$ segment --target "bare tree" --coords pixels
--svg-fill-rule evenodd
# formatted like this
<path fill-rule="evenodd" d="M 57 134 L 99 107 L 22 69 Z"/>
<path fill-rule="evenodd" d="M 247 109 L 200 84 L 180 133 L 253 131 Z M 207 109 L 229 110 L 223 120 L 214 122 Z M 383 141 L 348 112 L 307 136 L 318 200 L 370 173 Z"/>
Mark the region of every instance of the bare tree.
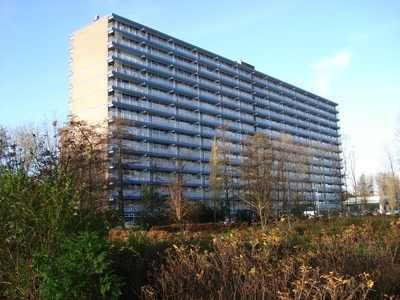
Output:
<path fill-rule="evenodd" d="M 311 171 L 310 154 L 307 146 L 296 143 L 295 142 L 293 146 L 294 150 L 292 155 L 293 157 L 293 167 L 292 176 L 293 180 L 292 187 L 293 185 L 292 194 L 292 204 L 295 211 L 297 217 L 304 217 L 304 208 L 308 205 L 307 201 L 310 189 L 312 189 L 311 179 Z"/>
<path fill-rule="evenodd" d="M 308 186 L 310 170 L 309 159 L 309 154 L 305 146 L 295 142 L 292 135 L 282 134 L 280 138 L 273 143 L 277 150 L 276 153 L 275 171 L 277 176 L 277 179 L 279 199 L 282 203 L 282 207 L 284 212 L 288 217 L 293 213 L 299 218 L 303 213 L 303 208 L 306 206 L 305 203 Z M 291 218 L 289 217 L 286 219 L 291 227 Z"/>
<path fill-rule="evenodd" d="M 363 210 L 367 209 L 366 208 L 368 197 L 372 195 L 373 193 L 373 187 L 371 186 L 371 182 L 368 176 L 363 173 L 359 178 L 358 182 L 358 186 L 357 188 L 359 196 L 361 200 L 361 209 Z"/>
<path fill-rule="evenodd" d="M 355 199 L 355 203 L 357 208 L 358 202 L 358 196 L 359 192 L 358 191 L 357 170 L 357 158 L 354 145 L 353 145 L 347 154 L 347 156 L 348 168 L 350 180 L 353 192 L 353 195 Z"/>
<path fill-rule="evenodd" d="M 400 169 L 400 111 L 397 115 L 396 123 L 395 136 L 395 146 L 397 157 L 397 163 Z"/>
<path fill-rule="evenodd" d="M 291 179 L 289 178 L 291 162 L 292 158 L 292 153 L 290 137 L 287 135 L 282 135 L 280 139 L 274 141 L 273 146 L 277 148 L 275 156 L 275 161 L 274 165 L 276 177 L 277 192 L 278 198 L 282 205 L 283 210 L 288 216 L 290 215 L 291 205 L 290 193 Z M 287 218 L 289 221 L 290 223 L 290 218 Z"/>
<path fill-rule="evenodd" d="M 398 200 L 397 200 L 399 189 L 399 185 L 400 181 L 398 176 L 395 173 L 394 175 L 390 174 L 387 178 L 388 181 L 387 186 L 388 196 L 387 194 L 389 207 L 392 213 L 395 209 L 398 209 Z"/>
<path fill-rule="evenodd" d="M 319 192 L 321 192 L 323 204 L 323 210 L 325 215 L 327 216 L 328 214 L 327 202 L 326 179 L 326 175 L 329 171 L 326 167 L 325 169 L 325 164 L 324 162 L 328 155 L 329 156 L 332 150 L 332 145 L 329 145 L 324 143 L 320 141 L 318 141 L 314 149 L 316 153 L 316 158 L 317 164 L 316 162 L 315 166 L 318 170 L 318 174 L 316 176 L 318 184 L 320 187 Z"/>
<path fill-rule="evenodd" d="M 166 187 L 168 194 L 166 204 L 168 205 L 170 214 L 173 221 L 178 224 L 182 226 L 186 223 L 191 222 L 197 211 L 197 206 L 193 203 L 188 200 L 184 198 L 184 188 L 185 184 L 183 179 L 180 175 L 175 173 L 170 179 Z"/>
<path fill-rule="evenodd" d="M 220 175 L 219 179 L 221 182 L 221 186 L 224 194 L 225 210 L 225 217 L 227 221 L 231 222 L 231 200 L 234 200 L 234 193 L 235 189 L 234 178 L 234 168 L 232 162 L 232 144 L 230 138 L 227 133 L 227 127 L 219 127 L 220 137 L 217 142 L 218 146 L 219 159 L 220 169 Z M 235 213 L 235 207 L 234 209 Z"/>
<path fill-rule="evenodd" d="M 63 170 L 75 178 L 78 184 L 85 186 L 87 192 L 98 199 L 95 204 L 97 209 L 102 210 L 109 206 L 106 200 L 106 190 L 108 158 L 106 153 L 108 140 L 105 134 L 106 129 L 104 124 L 90 125 L 83 121 L 72 118 L 67 125 L 60 129 L 60 160 Z"/>
<path fill-rule="evenodd" d="M 344 187 L 344 197 L 343 201 L 347 201 L 346 211 L 348 212 L 349 208 L 348 202 L 349 196 L 349 178 L 350 150 L 351 146 L 350 145 L 350 136 L 348 135 L 342 135 L 341 137 L 342 153 L 343 173 Z"/>
<path fill-rule="evenodd" d="M 0 129 L 0 167 L 1 167 L 0 171 L 4 170 L 11 171 L 15 171 L 18 169 L 16 159 L 15 160 L 16 155 L 15 151 L 16 145 L 11 142 L 8 131 L 6 128 L 1 126 Z"/>
<path fill-rule="evenodd" d="M 134 149 L 128 145 L 128 141 L 133 137 L 132 133 L 133 123 L 121 117 L 113 117 L 111 121 L 108 123 L 109 127 L 109 144 L 111 148 L 110 164 L 113 168 L 112 176 L 114 178 L 112 187 L 116 190 L 118 195 L 117 202 L 118 206 L 117 208 L 119 217 L 124 220 L 125 205 L 124 190 L 126 189 L 125 176 L 128 172 L 129 167 L 135 164 L 137 160 L 137 156 Z"/>
<path fill-rule="evenodd" d="M 387 173 L 380 172 L 375 176 L 375 180 L 377 184 L 379 199 L 380 205 L 380 209 L 384 210 L 386 205 L 386 201 L 385 197 L 386 197 L 388 193 L 387 182 L 386 176 L 387 178 Z"/>
<path fill-rule="evenodd" d="M 343 158 L 340 154 L 341 152 L 340 145 L 331 143 L 329 147 L 329 150 L 332 155 L 331 157 L 332 159 L 331 173 L 330 173 L 333 178 L 332 183 L 334 187 L 332 191 L 335 200 L 337 200 L 336 204 L 339 204 L 342 212 L 343 212 L 344 208 L 344 200 L 346 199 L 347 193 L 343 193 L 343 179 L 345 178 L 345 174 L 341 170 L 343 166 Z M 373 176 L 368 178 L 373 181 Z"/>
<path fill-rule="evenodd" d="M 181 231 L 183 228 L 182 226 L 193 221 L 197 216 L 198 210 L 198 206 L 191 202 L 185 198 L 185 188 L 187 184 L 187 175 L 184 173 L 190 162 L 188 159 L 190 156 L 190 149 L 185 153 L 181 151 L 181 157 L 173 159 L 175 171 L 169 175 L 168 181 L 164 188 L 167 194 L 167 198 L 166 203 L 168 205 L 170 214 L 173 221 L 181 226 Z"/>
<path fill-rule="evenodd" d="M 262 227 L 265 228 L 270 217 L 273 216 L 273 206 L 276 195 L 276 179 L 274 165 L 276 158 L 275 150 L 271 141 L 267 136 L 261 133 L 257 133 L 253 136 L 248 136 L 244 143 L 244 147 L 242 152 L 243 162 L 241 166 L 241 174 L 240 179 L 241 183 L 239 195 L 243 202 L 249 206 L 251 210 L 255 212 L 259 216 Z"/>
<path fill-rule="evenodd" d="M 219 160 L 219 151 L 216 137 L 214 137 L 211 151 L 210 160 L 210 188 L 213 204 L 213 210 L 214 222 L 217 222 L 217 211 L 218 205 L 220 201 L 220 197 L 222 189 L 221 172 L 221 168 Z"/>
<path fill-rule="evenodd" d="M 399 181 L 398 177 L 396 173 L 396 168 L 394 155 L 389 145 L 385 143 L 384 148 L 385 154 L 385 158 L 383 161 L 383 165 L 387 172 L 386 180 L 388 203 L 389 201 L 389 206 L 392 211 L 397 207 L 398 203 L 399 185 Z"/>
<path fill-rule="evenodd" d="M 8 129 L 1 127 L 0 130 L 1 163 L 11 170 L 22 170 L 29 176 L 40 178 L 44 178 L 49 175 L 53 176 L 57 175 L 59 149 L 58 148 L 59 139 L 58 130 L 58 121 L 49 122 L 45 119 L 40 122 L 30 122 Z"/>

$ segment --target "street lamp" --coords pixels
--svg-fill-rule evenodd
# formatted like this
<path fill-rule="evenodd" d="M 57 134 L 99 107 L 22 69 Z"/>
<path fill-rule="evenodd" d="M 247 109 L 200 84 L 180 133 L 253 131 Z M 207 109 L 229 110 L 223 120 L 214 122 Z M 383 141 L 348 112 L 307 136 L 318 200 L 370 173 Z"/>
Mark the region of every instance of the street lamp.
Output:
<path fill-rule="evenodd" d="M 316 190 L 316 199 L 318 204 L 317 208 L 318 214 L 319 217 L 319 192 L 317 187 L 315 187 L 311 188 Z M 314 215 L 315 213 L 315 204 L 314 206 Z"/>

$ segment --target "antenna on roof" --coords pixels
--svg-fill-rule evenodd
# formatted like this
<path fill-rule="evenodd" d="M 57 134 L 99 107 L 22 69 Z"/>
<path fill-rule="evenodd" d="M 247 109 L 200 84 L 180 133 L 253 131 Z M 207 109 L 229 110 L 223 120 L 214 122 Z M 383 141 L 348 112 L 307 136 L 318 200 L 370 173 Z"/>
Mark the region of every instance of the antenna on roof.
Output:
<path fill-rule="evenodd" d="M 99 15 L 95 15 L 94 17 L 94 21 L 97 21 L 99 19 Z"/>

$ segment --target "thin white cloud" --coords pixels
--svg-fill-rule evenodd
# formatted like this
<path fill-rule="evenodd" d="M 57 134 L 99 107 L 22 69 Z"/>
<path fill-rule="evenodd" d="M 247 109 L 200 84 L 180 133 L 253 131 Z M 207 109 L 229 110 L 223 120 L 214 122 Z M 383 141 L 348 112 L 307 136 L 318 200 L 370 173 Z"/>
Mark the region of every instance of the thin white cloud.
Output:
<path fill-rule="evenodd" d="M 378 26 L 367 28 L 362 32 L 356 35 L 351 36 L 349 40 L 350 44 L 354 46 L 355 46 L 369 39 L 372 39 L 391 32 L 395 31 L 399 31 L 400 27 L 400 21 L 398 20 L 394 20 Z"/>
<path fill-rule="evenodd" d="M 329 90 L 334 79 L 338 78 L 350 63 L 351 56 L 350 52 L 346 51 L 342 52 L 336 54 L 332 56 L 318 61 L 311 64 L 310 68 L 315 72 L 317 89 L 319 93 L 325 94 Z"/>

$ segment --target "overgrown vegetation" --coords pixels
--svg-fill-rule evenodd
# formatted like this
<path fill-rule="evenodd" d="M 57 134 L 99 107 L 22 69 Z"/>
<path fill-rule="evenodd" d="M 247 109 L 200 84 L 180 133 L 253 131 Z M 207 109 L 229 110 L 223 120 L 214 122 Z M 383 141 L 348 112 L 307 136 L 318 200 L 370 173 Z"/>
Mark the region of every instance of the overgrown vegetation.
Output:
<path fill-rule="evenodd" d="M 356 226 L 348 219 L 325 222 L 297 221 L 291 230 L 283 223 L 277 223 L 263 230 L 259 227 L 246 227 L 234 229 L 222 234 L 201 234 L 194 238 L 187 238 L 183 244 L 172 240 L 170 234 L 165 238 L 173 244 L 165 250 L 162 263 L 158 260 L 154 261 L 149 284 L 143 287 L 141 297 L 145 299 L 381 299 L 388 298 L 397 299 L 400 292 L 399 236 L 400 232 L 400 220 L 391 219 L 363 219 L 362 226 Z"/>
<path fill-rule="evenodd" d="M 119 287 L 119 283 L 112 277 L 111 260 L 99 259 L 99 255 L 106 255 L 110 250 L 110 245 L 104 242 L 101 250 L 90 247 L 88 240 L 81 241 L 79 237 L 99 237 L 106 237 L 107 231 L 103 216 L 98 215 L 93 211 L 92 202 L 83 189 L 76 185 L 72 178 L 57 178 L 49 176 L 43 181 L 36 178 L 30 178 L 21 172 L 13 173 L 1 169 L 0 177 L 0 294 L 7 299 L 66 299 L 50 292 L 57 288 L 59 295 L 67 295 L 66 292 L 80 295 L 87 290 L 88 286 L 97 285 L 89 278 L 92 273 L 96 276 L 98 291 L 104 291 L 104 297 L 110 289 Z M 79 278 L 78 274 L 75 269 L 85 273 L 86 283 L 80 280 L 79 285 L 59 281 L 61 274 L 70 276 L 62 276 L 63 280 L 72 280 L 72 275 L 77 277 L 74 281 Z M 91 269 L 94 263 L 99 270 Z M 93 240 L 92 245 L 97 244 L 99 240 Z M 79 250 L 72 253 L 67 253 L 74 249 Z M 88 265 L 82 264 L 84 260 Z"/>
<path fill-rule="evenodd" d="M 99 170 L 107 163 L 107 159 L 90 140 L 93 128 L 87 131 L 80 122 L 73 131 L 63 136 L 64 141 L 57 141 L 59 135 L 48 132 L 25 133 L 20 138 L 23 143 L 9 137 L 6 130 L 0 128 L 0 299 L 400 299 L 400 220 L 397 216 L 341 218 L 313 220 L 279 221 L 265 217 L 262 224 L 251 223 L 254 211 L 237 213 L 237 219 L 244 222 L 223 224 L 215 220 L 226 220 L 226 208 L 230 206 L 230 196 L 223 201 L 217 197 L 212 208 L 202 205 L 185 206 L 182 195 L 182 185 L 185 179 L 177 176 L 168 187 L 175 187 L 175 198 L 164 199 L 150 186 L 142 186 L 141 229 L 114 228 L 121 216 L 104 204 L 104 178 Z M 171 218 L 164 204 L 175 200 L 176 209 Z M 267 176 L 269 171 L 260 162 L 256 166 L 249 164 L 253 171 L 261 171 Z M 252 189 L 250 201 L 256 200 L 257 189 Z M 231 183 L 230 176 L 223 184 L 226 192 Z M 194 224 L 192 214 L 200 221 L 214 223 Z M 259 178 L 242 178 L 250 183 Z M 176 225 L 166 225 L 174 219 Z M 76 140 L 67 139 L 76 135 Z"/>
<path fill-rule="evenodd" d="M 116 299 L 120 293 L 121 280 L 115 275 L 114 264 L 111 253 L 111 244 L 107 238 L 108 213 L 99 209 L 99 197 L 92 180 L 84 180 L 89 168 L 93 168 L 94 156 L 87 157 L 83 155 L 84 141 L 77 147 L 80 151 L 75 158 L 70 155 L 59 155 L 58 136 L 55 121 L 52 130 L 32 131 L 26 130 L 19 136 L 20 142 L 2 128 L 0 132 L 0 299 Z"/>
<path fill-rule="evenodd" d="M 1 258 L 0 270 L 1 294 L 4 299 L 64 299 L 68 298 L 91 299 L 307 299 L 395 299 L 400 293 L 400 220 L 394 217 L 344 218 L 314 221 L 307 220 L 294 222 L 291 228 L 284 222 L 271 223 L 263 229 L 257 225 L 249 226 L 245 223 L 235 228 L 222 224 L 212 223 L 201 226 L 192 224 L 183 232 L 178 227 L 156 227 L 149 231 L 136 231 L 125 229 L 113 230 L 108 240 L 104 216 L 94 212 L 86 195 L 75 186 L 72 179 L 51 179 L 41 182 L 18 173 L 2 171 L 0 183 L 1 240 L 0 244 Z"/>

